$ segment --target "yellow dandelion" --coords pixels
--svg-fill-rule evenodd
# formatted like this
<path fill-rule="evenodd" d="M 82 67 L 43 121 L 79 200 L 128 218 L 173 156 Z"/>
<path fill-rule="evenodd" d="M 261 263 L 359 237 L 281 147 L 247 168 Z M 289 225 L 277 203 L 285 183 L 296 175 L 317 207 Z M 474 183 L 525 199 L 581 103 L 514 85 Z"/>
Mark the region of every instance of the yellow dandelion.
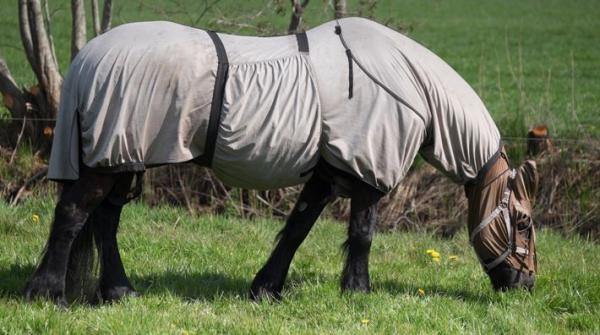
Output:
<path fill-rule="evenodd" d="M 361 324 L 365 324 L 364 325 L 368 324 L 370 320 L 368 319 L 362 319 L 361 322 Z"/>
<path fill-rule="evenodd" d="M 432 261 L 437 262 L 435 263 L 440 263 L 441 260 L 440 257 L 432 257 Z"/>
<path fill-rule="evenodd" d="M 455 255 L 450 255 L 448 258 L 449 261 L 458 261 L 459 257 Z"/>
<path fill-rule="evenodd" d="M 427 249 L 426 252 L 429 256 L 430 255 L 435 252 L 436 252 L 435 249 Z"/>
<path fill-rule="evenodd" d="M 425 293 L 424 289 L 420 288 L 419 287 L 418 292 L 419 296 L 424 296 L 425 294 Z"/>
<path fill-rule="evenodd" d="M 31 218 L 32 222 L 34 223 L 38 223 L 40 222 L 40 218 L 39 215 L 35 214 L 33 214 Z"/>
<path fill-rule="evenodd" d="M 441 256 L 439 252 L 435 251 L 433 251 L 433 252 L 429 254 L 432 258 L 440 258 L 440 256 Z"/>

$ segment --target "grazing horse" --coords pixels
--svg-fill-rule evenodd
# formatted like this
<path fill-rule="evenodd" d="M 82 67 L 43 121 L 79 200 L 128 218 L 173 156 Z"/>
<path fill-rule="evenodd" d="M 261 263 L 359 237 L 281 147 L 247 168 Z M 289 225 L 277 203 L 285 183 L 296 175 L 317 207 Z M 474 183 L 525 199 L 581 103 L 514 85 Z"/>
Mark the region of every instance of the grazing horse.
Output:
<path fill-rule="evenodd" d="M 266 264 L 258 272 L 250 288 L 250 298 L 279 297 L 293 257 L 325 206 L 338 196 L 351 198 L 345 266 L 341 277 L 342 290 L 370 291 L 368 264 L 378 201 L 404 178 L 417 153 L 458 183 L 465 185 L 469 206 L 468 224 L 470 239 L 482 265 L 496 290 L 533 286 L 536 268 L 535 237 L 531 211 L 538 177 L 533 160 L 511 170 L 496 127 L 480 98 L 450 66 L 418 43 L 386 27 L 365 19 L 349 18 L 327 23 L 302 34 L 266 38 L 233 36 L 208 32 L 167 22 L 124 24 L 90 41 L 75 58 L 65 79 L 49 167 L 48 178 L 64 182 L 44 255 L 24 290 L 27 298 L 44 296 L 66 305 L 66 296 L 87 273 L 94 244 L 98 247 L 100 274 L 97 295 L 106 302 L 136 293 L 123 268 L 116 237 L 122 206 L 141 191 L 140 177 L 147 167 L 191 161 L 211 168 L 226 184 L 248 188 L 265 189 L 305 184 Z"/>

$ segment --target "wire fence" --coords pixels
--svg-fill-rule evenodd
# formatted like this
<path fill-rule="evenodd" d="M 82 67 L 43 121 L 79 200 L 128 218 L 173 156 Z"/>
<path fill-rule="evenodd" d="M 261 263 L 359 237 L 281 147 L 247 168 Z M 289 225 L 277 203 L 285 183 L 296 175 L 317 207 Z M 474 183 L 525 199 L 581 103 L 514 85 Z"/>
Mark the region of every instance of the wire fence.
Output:
<path fill-rule="evenodd" d="M 24 118 L 4 117 L 0 117 L 0 122 L 12 122 L 17 121 L 21 122 L 26 121 L 55 122 L 56 122 L 58 118 Z M 547 138 L 524 137 L 512 136 L 503 136 L 501 139 L 506 142 L 527 141 L 546 141 Z M 555 142 L 566 142 L 579 143 L 590 142 L 591 138 L 575 138 L 555 137 L 549 136 L 548 138 Z"/>

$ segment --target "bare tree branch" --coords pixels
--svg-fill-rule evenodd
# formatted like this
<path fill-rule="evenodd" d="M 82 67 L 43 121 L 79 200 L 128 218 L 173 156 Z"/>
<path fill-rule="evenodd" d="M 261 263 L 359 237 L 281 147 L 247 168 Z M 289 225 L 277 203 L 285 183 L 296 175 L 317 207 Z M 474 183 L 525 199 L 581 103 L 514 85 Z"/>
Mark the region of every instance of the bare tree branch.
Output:
<path fill-rule="evenodd" d="M 87 40 L 86 35 L 86 27 L 85 10 L 83 0 L 71 0 L 72 22 L 71 54 L 71 59 L 73 59 L 85 44 Z"/>
<path fill-rule="evenodd" d="M 101 29 L 101 33 L 105 32 L 111 28 L 112 12 L 112 0 L 104 0 L 103 14 L 102 18 Z"/>
<path fill-rule="evenodd" d="M 309 0 L 304 0 L 301 4 L 300 0 L 292 0 L 292 15 L 288 31 L 289 34 L 293 34 L 298 32 L 301 24 L 303 12 L 304 12 L 304 8 L 309 4 Z"/>
<path fill-rule="evenodd" d="M 94 36 L 98 36 L 101 32 L 99 16 L 98 8 L 98 4 L 97 0 L 91 0 L 92 16 L 92 20 L 93 26 Z"/>
<path fill-rule="evenodd" d="M 7 65 L 4 60 L 5 59 L 0 58 L 0 92 L 3 97 L 4 104 L 10 111 L 14 118 L 24 118 L 26 111 L 26 101 L 22 92 L 13 78 Z"/>
<path fill-rule="evenodd" d="M 39 65 L 39 71 L 36 75 L 45 93 L 50 109 L 50 116 L 55 118 L 58 107 L 60 96 L 60 89 L 62 85 L 62 77 L 59 72 L 55 56 L 52 52 L 51 40 L 48 35 L 46 27 L 44 23 L 44 15 L 39 0 L 28 0 L 28 9 L 31 17 L 29 22 L 33 39 L 33 47 L 35 56 Z"/>
<path fill-rule="evenodd" d="M 346 0 L 335 0 L 334 7 L 335 12 L 334 17 L 337 19 L 342 18 L 346 16 Z"/>
<path fill-rule="evenodd" d="M 35 73 L 39 73 L 39 64 L 38 64 L 34 53 L 33 40 L 31 33 L 31 26 L 29 18 L 29 8 L 27 0 L 19 0 L 19 27 L 22 41 L 26 56 L 31 66 Z"/>
<path fill-rule="evenodd" d="M 50 50 L 50 54 L 52 57 L 54 65 L 55 64 L 56 64 L 56 68 L 58 68 L 58 62 L 53 41 L 53 36 L 51 32 L 50 15 L 50 13 L 48 5 L 48 0 L 42 0 L 43 5 L 44 9 L 43 14 L 43 20 L 44 26 L 46 30 L 46 34 Z"/>

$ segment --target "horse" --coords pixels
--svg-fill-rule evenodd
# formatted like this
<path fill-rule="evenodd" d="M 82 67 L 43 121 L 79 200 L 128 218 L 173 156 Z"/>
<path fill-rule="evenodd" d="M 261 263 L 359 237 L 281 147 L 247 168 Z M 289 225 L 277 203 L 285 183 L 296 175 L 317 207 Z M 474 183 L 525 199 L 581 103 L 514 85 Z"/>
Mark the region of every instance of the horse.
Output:
<path fill-rule="evenodd" d="M 401 181 L 418 154 L 464 188 L 468 201 L 468 227 L 470 241 L 494 289 L 533 288 L 537 266 L 532 210 L 538 178 L 535 161 L 526 161 L 517 168 L 511 168 L 498 129 L 478 95 L 448 64 L 417 42 L 383 25 L 361 18 L 346 18 L 323 24 L 302 34 L 272 37 L 242 37 L 197 29 L 167 22 L 141 22 L 121 25 L 91 40 L 75 57 L 65 77 L 47 178 L 63 183 L 48 240 L 40 262 L 25 287 L 25 298 L 47 297 L 62 305 L 68 304 L 67 297 L 89 273 L 95 244 L 100 270 L 96 295 L 105 303 L 138 294 L 125 272 L 116 239 L 122 207 L 141 193 L 141 182 L 145 169 L 160 165 L 190 162 L 209 167 L 227 184 L 246 188 L 265 189 L 304 184 L 296 203 L 279 234 L 273 251 L 250 285 L 250 299 L 280 298 L 292 258 L 325 207 L 339 196 L 352 199 L 341 282 L 342 291 L 370 292 L 371 288 L 368 265 L 379 200 Z"/>

